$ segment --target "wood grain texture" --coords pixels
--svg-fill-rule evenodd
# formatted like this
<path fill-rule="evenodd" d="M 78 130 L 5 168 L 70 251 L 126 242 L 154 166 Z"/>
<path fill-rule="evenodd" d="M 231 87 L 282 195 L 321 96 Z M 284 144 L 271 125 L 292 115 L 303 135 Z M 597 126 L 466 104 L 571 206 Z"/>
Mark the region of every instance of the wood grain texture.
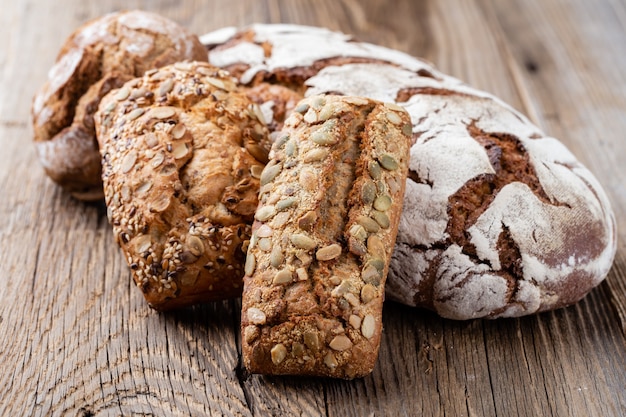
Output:
<path fill-rule="evenodd" d="M 2 272 L 0 291 L 0 416 L 113 416 L 124 415 L 177 416 L 197 415 L 258 416 L 272 415 L 335 416 L 626 416 L 626 169 L 626 53 L 626 3 L 622 0 L 535 0 L 522 2 L 511 0 L 429 0 L 384 2 L 372 0 L 298 0 L 130 1 L 30 0 L 4 3 L 0 19 L 0 182 L 0 244 Z M 352 381 L 299 378 L 275 378 L 246 375 L 239 366 L 239 300 L 197 306 L 176 313 L 156 314 L 146 306 L 140 293 L 131 283 L 130 273 L 114 240 L 102 206 L 77 203 L 48 180 L 36 160 L 29 117 L 30 99 L 43 82 L 61 44 L 74 28 L 87 20 L 124 7 L 156 11 L 200 33 L 230 25 L 240 26 L 254 22 L 286 22 L 324 26 L 353 34 L 360 39 L 409 52 L 434 62 L 440 69 L 501 97 L 536 121 L 548 133 L 561 139 L 597 176 L 609 194 L 618 222 L 618 253 L 608 279 L 576 306 L 554 312 L 512 320 L 453 322 L 433 314 L 392 303 L 385 304 L 383 337 L 378 364 L 370 377 Z"/>

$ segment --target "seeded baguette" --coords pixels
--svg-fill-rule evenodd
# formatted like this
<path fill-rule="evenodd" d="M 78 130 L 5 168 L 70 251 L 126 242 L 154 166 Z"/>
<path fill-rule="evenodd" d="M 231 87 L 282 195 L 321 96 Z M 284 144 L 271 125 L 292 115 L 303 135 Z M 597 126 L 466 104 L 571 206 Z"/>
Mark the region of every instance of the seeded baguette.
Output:
<path fill-rule="evenodd" d="M 372 371 L 377 358 L 382 328 L 381 316 L 385 282 L 400 215 L 408 166 L 411 127 L 408 113 L 398 106 L 357 97 L 315 96 L 301 101 L 286 121 L 284 129 L 272 148 L 271 160 L 261 175 L 260 205 L 257 209 L 246 260 L 242 306 L 242 346 L 244 366 L 254 373 L 329 376 L 349 379 L 366 375 Z"/>
<path fill-rule="evenodd" d="M 158 310 L 168 310 L 199 302 L 237 297 L 241 294 L 244 259 L 243 242 L 249 240 L 254 213 L 258 203 L 259 178 L 269 153 L 269 136 L 258 107 L 237 89 L 233 79 L 224 71 L 202 62 L 183 62 L 148 72 L 143 77 L 129 82 L 103 99 L 95 118 L 102 159 L 105 198 L 115 237 L 125 254 L 135 282 L 151 306 Z"/>

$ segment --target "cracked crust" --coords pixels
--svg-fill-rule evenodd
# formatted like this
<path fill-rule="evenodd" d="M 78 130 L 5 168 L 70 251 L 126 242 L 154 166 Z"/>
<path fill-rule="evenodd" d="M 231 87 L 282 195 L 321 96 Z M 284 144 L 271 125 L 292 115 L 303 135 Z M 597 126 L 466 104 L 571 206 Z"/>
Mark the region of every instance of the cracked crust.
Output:
<path fill-rule="evenodd" d="M 521 316 L 565 306 L 578 301 L 605 278 L 612 264 L 616 248 L 616 223 L 606 194 L 592 174 L 557 140 L 547 136 L 522 115 L 497 98 L 472 88 L 436 70 L 428 63 L 399 52 L 352 40 L 350 36 L 323 29 L 292 25 L 254 25 L 239 32 L 232 28 L 200 37 L 209 47 L 209 60 L 217 65 L 232 69 L 242 83 L 252 86 L 265 82 L 283 85 L 307 96 L 328 93 L 367 97 L 400 105 L 411 115 L 415 143 L 410 150 L 410 168 L 398 236 L 386 288 L 389 298 L 406 304 L 433 309 L 443 316 L 456 319 L 486 317 Z"/>
<path fill-rule="evenodd" d="M 132 80 L 103 98 L 95 118 L 102 159 L 105 200 L 116 240 L 124 252 L 136 283 L 151 306 L 158 310 L 167 310 L 201 302 L 235 297 L 241 295 L 245 246 L 249 238 L 255 210 L 258 204 L 259 176 L 267 160 L 270 145 L 268 130 L 262 122 L 259 108 L 242 93 L 228 74 L 206 63 L 184 62 L 149 71 L 141 78 Z"/>
<path fill-rule="evenodd" d="M 93 115 L 102 97 L 132 78 L 143 75 L 146 70 L 185 60 L 206 61 L 206 52 L 196 36 L 189 33 L 177 24 L 158 15 L 139 11 L 129 11 L 109 14 L 86 24 L 74 32 L 66 41 L 48 75 L 48 80 L 34 98 L 32 109 L 34 136 L 39 158 L 48 176 L 80 200 L 98 200 L 102 198 L 101 168 L 93 121 Z"/>

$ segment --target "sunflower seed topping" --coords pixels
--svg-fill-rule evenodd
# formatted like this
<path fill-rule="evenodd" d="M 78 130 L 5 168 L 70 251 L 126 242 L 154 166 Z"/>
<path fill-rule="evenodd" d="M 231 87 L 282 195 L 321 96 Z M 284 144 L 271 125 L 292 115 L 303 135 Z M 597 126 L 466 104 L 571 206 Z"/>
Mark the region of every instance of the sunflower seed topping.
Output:
<path fill-rule="evenodd" d="M 142 108 L 137 108 L 133 110 L 127 115 L 128 120 L 131 121 L 136 119 L 142 115 L 144 114 L 145 110 Z"/>
<path fill-rule="evenodd" d="M 270 265 L 275 268 L 278 268 L 282 263 L 284 259 L 284 256 L 280 247 L 276 246 L 272 250 L 270 254 Z"/>
<path fill-rule="evenodd" d="M 332 369 L 335 369 L 338 365 L 338 363 L 335 357 L 332 352 L 329 352 L 325 355 L 324 360 L 324 364 L 328 367 Z"/>
<path fill-rule="evenodd" d="M 271 247 L 272 243 L 270 238 L 260 238 L 258 242 L 258 248 L 263 251 L 265 252 L 269 252 L 271 249 Z"/>
<path fill-rule="evenodd" d="M 264 238 L 271 237 L 273 234 L 273 230 L 269 225 L 265 224 L 262 224 L 256 231 L 256 236 L 260 238 Z"/>
<path fill-rule="evenodd" d="M 171 91 L 174 85 L 174 80 L 170 78 L 169 78 L 160 85 L 159 90 L 159 96 L 161 96 L 165 95 Z"/>
<path fill-rule="evenodd" d="M 290 241 L 297 247 L 301 249 L 309 250 L 313 249 L 317 246 L 314 240 L 308 236 L 304 234 L 299 233 L 295 233 L 290 236 Z"/>
<path fill-rule="evenodd" d="M 166 119 L 170 118 L 176 114 L 176 111 L 174 107 L 164 106 L 162 107 L 156 107 L 152 108 L 149 112 L 149 116 L 158 119 Z"/>
<path fill-rule="evenodd" d="M 329 344 L 329 348 L 330 347 L 334 350 L 339 351 L 343 351 L 349 349 L 352 345 L 352 343 L 350 339 L 345 335 L 338 335 L 333 338 Z"/>
<path fill-rule="evenodd" d="M 378 269 L 372 264 L 368 264 L 362 271 L 362 278 L 365 283 L 371 284 L 375 286 L 379 286 L 382 278 L 380 273 Z"/>
<path fill-rule="evenodd" d="M 323 160 L 327 158 L 330 152 L 328 148 L 314 148 L 305 154 L 303 158 L 305 163 L 317 162 Z"/>
<path fill-rule="evenodd" d="M 301 103 L 303 104 L 299 104 L 294 110 L 294 111 L 299 113 L 304 114 L 309 108 L 310 107 L 308 103 Z"/>
<path fill-rule="evenodd" d="M 244 271 L 246 276 L 252 276 L 256 267 L 256 259 L 254 255 L 254 254 L 249 253 L 246 258 L 245 266 L 244 267 Z"/>
<path fill-rule="evenodd" d="M 287 209 L 290 208 L 298 203 L 299 199 L 295 197 L 289 197 L 281 200 L 276 203 L 276 207 L 278 211 L 282 211 Z"/>
<path fill-rule="evenodd" d="M 293 276 L 291 271 L 287 269 L 282 269 L 276 273 L 273 279 L 273 284 L 283 284 L 287 283 L 292 282 Z"/>
<path fill-rule="evenodd" d="M 173 138 L 177 140 L 182 138 L 186 132 L 186 128 L 184 124 L 180 123 L 175 126 L 174 126 L 170 132 Z"/>
<path fill-rule="evenodd" d="M 401 118 L 397 113 L 393 112 L 387 112 L 386 115 L 385 115 L 388 120 L 395 125 L 399 125 L 402 123 L 402 119 Z"/>
<path fill-rule="evenodd" d="M 137 153 L 134 151 L 130 151 L 124 158 L 120 167 L 120 169 L 122 173 L 126 173 L 130 171 L 134 166 L 137 159 Z"/>
<path fill-rule="evenodd" d="M 205 249 L 202 240 L 198 237 L 194 235 L 189 235 L 187 238 L 187 245 L 189 249 L 189 250 L 193 255 L 197 257 L 201 256 L 204 252 Z"/>
<path fill-rule="evenodd" d="M 365 304 L 369 303 L 372 300 L 377 297 L 377 291 L 375 287 L 371 284 L 366 284 L 362 287 L 361 292 L 361 301 Z"/>
<path fill-rule="evenodd" d="M 250 323 L 256 324 L 259 325 L 265 324 L 266 320 L 266 315 L 263 311 L 259 309 L 254 307 L 250 307 L 247 311 L 247 317 Z"/>
<path fill-rule="evenodd" d="M 375 332 L 375 325 L 376 325 L 374 316 L 372 314 L 368 314 L 364 317 L 361 328 L 361 332 L 364 337 L 368 339 L 372 338 Z"/>
<path fill-rule="evenodd" d="M 276 210 L 275 206 L 271 205 L 261 206 L 256 212 L 255 215 L 255 219 L 259 221 L 264 222 L 269 220 L 276 215 Z"/>
<path fill-rule="evenodd" d="M 339 244 L 332 244 L 325 247 L 319 249 L 316 253 L 316 258 L 321 261 L 326 261 L 334 259 L 341 255 L 342 249 Z"/>
<path fill-rule="evenodd" d="M 130 93 L 129 89 L 125 87 L 124 87 L 120 89 L 119 89 L 115 95 L 115 99 L 119 101 L 121 101 L 125 100 L 129 97 Z"/>
<path fill-rule="evenodd" d="M 349 317 L 348 321 L 351 326 L 355 329 L 359 329 L 361 325 L 362 321 L 362 319 L 357 315 L 353 314 Z"/>
<path fill-rule="evenodd" d="M 385 256 L 386 252 L 384 245 L 382 241 L 377 235 L 372 235 L 368 237 L 367 243 L 367 247 L 368 251 L 372 256 L 376 256 L 382 258 Z"/>
<path fill-rule="evenodd" d="M 267 184 L 273 180 L 281 171 L 282 170 L 282 166 L 281 164 L 278 164 L 274 165 L 267 165 L 262 172 L 260 178 L 260 185 L 263 186 Z"/>
<path fill-rule="evenodd" d="M 316 332 L 312 331 L 309 331 L 305 332 L 303 337 L 304 343 L 311 351 L 315 353 L 319 351 L 320 347 L 320 343 L 318 334 Z"/>

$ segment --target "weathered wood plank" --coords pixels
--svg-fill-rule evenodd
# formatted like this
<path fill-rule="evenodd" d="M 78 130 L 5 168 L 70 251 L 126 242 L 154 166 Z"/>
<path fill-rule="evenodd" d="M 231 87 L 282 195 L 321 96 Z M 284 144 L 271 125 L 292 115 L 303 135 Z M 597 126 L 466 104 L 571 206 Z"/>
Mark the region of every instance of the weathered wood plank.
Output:
<path fill-rule="evenodd" d="M 619 133 L 626 131 L 626 56 L 623 52 L 626 39 L 624 4 L 607 2 L 596 3 L 580 2 L 532 2 L 522 5 L 518 2 L 481 0 L 486 19 L 506 40 L 513 61 L 511 65 L 517 66 L 521 84 L 527 89 L 540 126 L 565 143 L 580 160 L 595 174 L 610 195 L 618 225 L 618 250 L 614 267 L 605 284 L 612 288 L 610 300 L 617 310 L 623 330 L 626 334 L 626 289 L 624 277 L 626 273 L 624 254 L 626 250 L 626 187 L 625 182 L 626 146 Z"/>

